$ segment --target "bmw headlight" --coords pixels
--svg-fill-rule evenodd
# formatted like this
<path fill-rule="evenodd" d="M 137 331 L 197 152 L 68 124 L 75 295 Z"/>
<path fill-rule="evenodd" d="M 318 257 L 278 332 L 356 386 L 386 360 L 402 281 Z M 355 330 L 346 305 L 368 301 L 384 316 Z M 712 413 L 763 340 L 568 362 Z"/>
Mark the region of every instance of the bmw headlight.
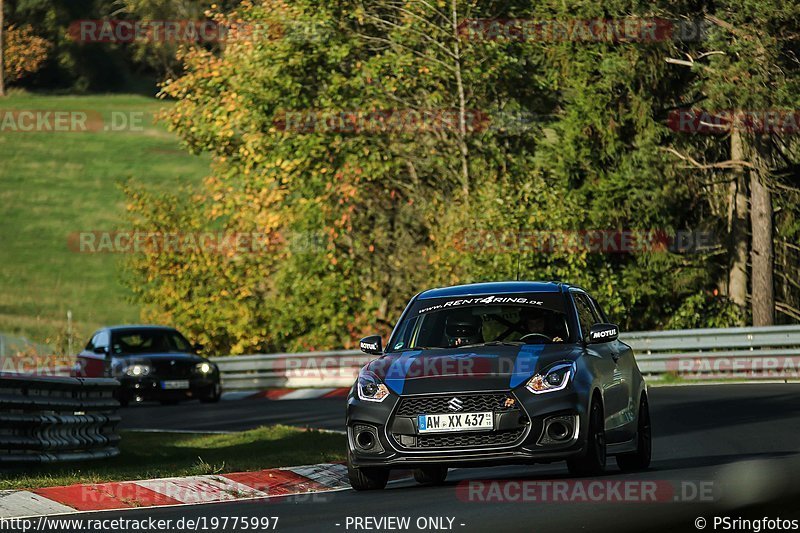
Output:
<path fill-rule="evenodd" d="M 359 399 L 364 401 L 381 402 L 387 398 L 389 394 L 389 390 L 387 386 L 381 382 L 379 378 L 374 373 L 367 371 L 362 371 L 359 375 L 357 383 L 357 392 Z"/>
<path fill-rule="evenodd" d="M 123 369 L 123 373 L 127 376 L 132 377 L 144 377 L 150 374 L 152 369 L 149 365 L 145 364 L 136 363 L 128 365 Z"/>
<path fill-rule="evenodd" d="M 207 362 L 198 363 L 195 367 L 195 370 L 200 373 L 206 375 L 211 373 L 214 371 L 215 367 L 211 364 Z"/>
<path fill-rule="evenodd" d="M 575 372 L 575 363 L 566 362 L 564 363 L 558 363 L 549 367 L 541 372 L 536 374 L 526 383 L 526 387 L 531 393 L 538 394 L 553 392 L 565 389 L 569 384 Z"/>

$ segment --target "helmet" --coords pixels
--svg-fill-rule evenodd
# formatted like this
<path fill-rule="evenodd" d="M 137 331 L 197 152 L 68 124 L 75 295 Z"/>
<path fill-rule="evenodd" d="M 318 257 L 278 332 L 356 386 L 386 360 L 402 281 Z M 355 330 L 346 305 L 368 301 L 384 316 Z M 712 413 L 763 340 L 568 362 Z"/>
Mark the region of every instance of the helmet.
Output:
<path fill-rule="evenodd" d="M 545 333 L 544 331 L 547 319 L 547 315 L 538 309 L 529 309 L 525 308 L 520 311 L 520 323 L 524 328 L 528 329 L 528 333 Z M 537 328 L 536 326 L 532 332 L 530 324 L 538 321 Z"/>
<path fill-rule="evenodd" d="M 461 313 L 448 316 L 446 320 L 445 333 L 448 346 L 453 347 L 482 342 L 482 322 L 480 318 L 470 313 Z"/>

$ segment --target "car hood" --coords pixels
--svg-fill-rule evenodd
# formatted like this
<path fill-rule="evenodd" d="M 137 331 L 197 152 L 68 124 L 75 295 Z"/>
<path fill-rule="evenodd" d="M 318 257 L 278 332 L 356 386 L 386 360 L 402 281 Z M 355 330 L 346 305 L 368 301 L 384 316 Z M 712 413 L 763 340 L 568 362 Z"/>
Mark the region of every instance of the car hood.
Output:
<path fill-rule="evenodd" d="M 372 372 L 379 378 L 395 393 L 401 395 L 459 391 L 504 390 L 512 389 L 522 384 L 539 371 L 559 361 L 573 361 L 580 355 L 577 345 L 568 344 L 530 345 L 518 346 L 488 346 L 426 350 L 413 350 L 387 354 L 369 363 L 364 369 Z"/>
<path fill-rule="evenodd" d="M 128 355 L 124 354 L 119 355 L 115 355 L 115 357 L 128 361 L 150 361 L 154 362 L 163 361 L 169 361 L 186 362 L 190 363 L 193 362 L 197 363 L 205 361 L 205 359 L 195 354 L 174 352 L 172 353 L 136 354 L 132 354 Z"/>

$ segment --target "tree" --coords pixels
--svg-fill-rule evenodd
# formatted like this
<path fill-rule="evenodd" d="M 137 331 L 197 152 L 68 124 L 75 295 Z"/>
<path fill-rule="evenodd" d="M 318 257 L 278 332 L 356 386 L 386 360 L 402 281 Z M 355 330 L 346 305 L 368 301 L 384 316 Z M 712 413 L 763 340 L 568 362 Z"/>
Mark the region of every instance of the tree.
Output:
<path fill-rule="evenodd" d="M 670 63 L 691 68 L 693 76 L 684 101 L 701 102 L 713 123 L 704 130 L 715 135 L 696 136 L 688 143 L 705 157 L 690 157 L 673 150 L 674 154 L 705 174 L 712 174 L 715 180 L 729 184 L 727 198 L 731 239 L 728 284 L 729 294 L 738 305 L 742 305 L 743 280 L 748 249 L 749 301 L 754 325 L 773 325 L 776 310 L 790 316 L 800 315 L 791 303 L 774 301 L 775 254 L 774 249 L 775 229 L 794 231 L 786 223 L 794 218 L 795 190 L 789 184 L 797 174 L 798 145 L 791 137 L 794 132 L 770 121 L 798 105 L 797 87 L 798 81 L 794 37 L 798 29 L 798 6 L 766 1 L 756 5 L 745 2 L 731 1 L 716 5 L 706 19 L 709 26 L 708 38 L 683 51 L 686 58 L 667 58 Z M 775 224 L 775 200 L 788 207 Z M 730 143 L 721 144 L 708 140 L 730 135 Z M 787 285 L 782 298 L 794 301 L 795 297 Z"/>
<path fill-rule="evenodd" d="M 5 51 L 4 64 L 4 79 L 12 83 L 38 71 L 47 59 L 49 44 L 46 40 L 34 34 L 33 29 L 29 26 L 9 26 L 4 33 L 4 47 Z"/>
<path fill-rule="evenodd" d="M 600 297 L 610 314 L 626 328 L 726 326 L 741 322 L 740 308 L 716 292 L 720 286 L 741 295 L 741 278 L 732 274 L 732 263 L 749 272 L 747 249 L 731 256 L 723 245 L 682 253 L 666 246 L 665 235 L 732 228 L 740 244 L 749 237 L 750 213 L 740 194 L 752 195 L 753 179 L 767 176 L 777 215 L 775 229 L 792 243 L 800 228 L 788 195 L 778 196 L 774 154 L 763 160 L 769 171 L 755 174 L 755 150 L 769 152 L 746 133 L 739 137 L 684 135 L 667 127 L 669 113 L 701 100 L 730 104 L 719 95 L 734 94 L 733 108 L 752 108 L 734 80 L 742 61 L 722 65 L 725 75 L 716 77 L 697 65 L 730 60 L 704 43 L 594 41 L 499 38 L 462 31 L 466 21 L 521 19 L 567 21 L 654 16 L 651 4 L 637 1 L 524 2 L 422 1 L 319 2 L 267 0 L 215 16 L 220 23 L 258 23 L 273 29 L 264 39 L 229 42 L 218 51 L 197 47 L 181 51 L 185 72 L 163 84 L 162 96 L 177 100 L 163 118 L 192 151 L 212 154 L 211 174 L 201 188 L 160 198 L 132 183 L 126 189 L 134 225 L 144 230 L 262 232 L 270 237 L 262 254 L 166 253 L 135 257 L 130 261 L 131 285 L 146 309 L 146 318 L 173 322 L 218 353 L 347 347 L 367 333 L 387 333 L 413 291 L 434 285 L 506 279 L 562 279 L 585 286 Z M 657 241 L 631 253 L 564 247 L 548 250 L 529 238 L 538 231 L 566 238 L 595 230 L 642 236 L 656 231 Z M 793 262 L 783 245 L 779 262 Z M 479 236 L 464 246 L 464 234 Z"/>
<path fill-rule="evenodd" d="M 5 96 L 4 55 L 4 5 L 3 0 L 0 0 L 0 96 Z"/>

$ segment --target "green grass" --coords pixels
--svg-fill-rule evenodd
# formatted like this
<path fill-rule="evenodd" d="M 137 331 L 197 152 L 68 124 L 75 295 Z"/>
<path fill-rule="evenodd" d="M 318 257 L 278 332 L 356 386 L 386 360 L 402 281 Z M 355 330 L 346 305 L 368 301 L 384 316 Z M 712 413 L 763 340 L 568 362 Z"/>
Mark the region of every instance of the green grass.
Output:
<path fill-rule="evenodd" d="M 48 466 L 36 469 L 35 475 L 29 472 L 5 473 L 0 480 L 0 490 L 19 490 L 84 483 L 150 479 L 167 477 L 252 471 L 269 468 L 341 461 L 345 460 L 346 436 L 339 434 L 276 425 L 237 433 L 216 435 L 198 434 L 122 432 L 121 455 L 113 459 Z"/>
<path fill-rule="evenodd" d="M 45 96 L 16 93 L 0 100 L 0 110 L 77 110 L 98 112 L 108 119 L 112 111 L 144 113 L 143 130 L 118 132 L 18 132 L 0 131 L 0 201 L 3 207 L 0 225 L 0 332 L 27 336 L 38 343 L 53 338 L 65 328 L 67 310 L 72 310 L 80 345 L 97 326 L 139 321 L 139 308 L 130 300 L 130 292 L 121 282 L 121 255 L 75 253 L 67 247 L 68 234 L 82 231 L 125 229 L 124 196 L 117 185 L 131 176 L 148 187 L 172 187 L 186 183 L 197 183 L 208 171 L 208 158 L 193 156 L 181 148 L 175 136 L 153 122 L 153 113 L 169 104 L 155 99 L 129 95 Z"/>
<path fill-rule="evenodd" d="M 681 384 L 687 382 L 686 378 L 680 375 L 675 372 L 667 372 L 661 375 L 661 379 L 653 382 L 654 384 L 667 385 Z"/>

